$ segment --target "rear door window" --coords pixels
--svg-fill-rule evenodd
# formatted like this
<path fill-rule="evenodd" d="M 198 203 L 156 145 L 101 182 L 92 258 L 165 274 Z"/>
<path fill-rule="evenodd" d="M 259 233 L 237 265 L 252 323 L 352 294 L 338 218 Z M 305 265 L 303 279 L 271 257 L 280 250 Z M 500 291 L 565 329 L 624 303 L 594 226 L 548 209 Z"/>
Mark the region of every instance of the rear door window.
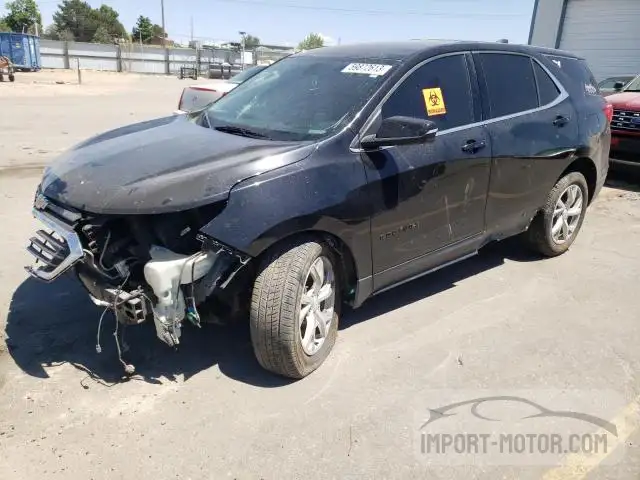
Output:
<path fill-rule="evenodd" d="M 535 61 L 533 61 L 534 70 L 538 91 L 539 103 L 541 107 L 554 101 L 560 94 L 560 92 L 556 84 L 543 68 Z"/>
<path fill-rule="evenodd" d="M 487 88 L 490 118 L 500 117 L 538 108 L 538 94 L 531 60 L 528 56 L 498 53 L 479 53 L 479 58 Z"/>
<path fill-rule="evenodd" d="M 382 106 L 382 119 L 398 115 L 426 119 L 433 121 L 440 131 L 460 126 L 474 122 L 473 97 L 471 92 L 469 72 L 464 54 L 457 54 L 436 59 L 421 66 L 403 81 Z"/>

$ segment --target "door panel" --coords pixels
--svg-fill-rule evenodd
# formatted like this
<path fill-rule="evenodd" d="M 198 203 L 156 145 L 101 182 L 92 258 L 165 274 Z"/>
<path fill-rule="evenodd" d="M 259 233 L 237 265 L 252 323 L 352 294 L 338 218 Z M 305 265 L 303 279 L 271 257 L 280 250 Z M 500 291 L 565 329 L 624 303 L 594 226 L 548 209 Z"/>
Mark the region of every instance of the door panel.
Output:
<path fill-rule="evenodd" d="M 490 120 L 486 125 L 492 142 L 493 154 L 489 192 L 486 213 L 486 227 L 494 238 L 501 238 L 518 232 L 525 228 L 537 210 L 542 207 L 548 193 L 574 153 L 578 136 L 578 122 L 571 102 L 566 93 L 557 88 L 554 96 L 546 72 L 528 56 L 499 53 L 473 54 L 485 101 L 485 111 Z"/>
<path fill-rule="evenodd" d="M 439 135 L 433 144 L 413 146 L 402 146 L 374 153 L 362 154 L 368 181 L 373 214 L 371 222 L 373 265 L 374 275 L 484 231 L 484 216 L 489 176 L 491 147 L 490 140 L 483 127 L 474 127 L 468 129 Z M 477 152 L 466 152 L 461 149 L 469 140 L 484 142 L 486 146 Z M 374 278 L 375 289 L 385 287 Z"/>
<path fill-rule="evenodd" d="M 483 126 L 470 126 L 480 120 L 480 106 L 473 102 L 477 92 L 477 81 L 464 53 L 459 53 L 435 58 L 416 68 L 381 105 L 376 119 L 364 134 L 376 133 L 381 119 L 397 115 L 432 120 L 440 130 L 434 142 L 424 144 L 399 146 L 361 154 L 366 173 L 373 214 L 371 221 L 374 288 L 378 290 L 419 272 L 420 268 L 426 268 L 425 256 L 484 231 L 484 216 L 490 171 L 491 141 Z"/>
<path fill-rule="evenodd" d="M 577 136 L 577 122 L 572 113 L 572 107 L 568 98 L 563 104 L 536 113 L 525 115 L 487 125 L 494 147 L 494 155 L 487 207 L 487 228 L 492 231 L 502 232 L 506 235 L 526 227 L 531 217 L 542 206 L 548 194 L 575 151 L 574 143 Z M 569 123 L 562 127 L 554 126 L 557 115 L 570 118 Z"/>

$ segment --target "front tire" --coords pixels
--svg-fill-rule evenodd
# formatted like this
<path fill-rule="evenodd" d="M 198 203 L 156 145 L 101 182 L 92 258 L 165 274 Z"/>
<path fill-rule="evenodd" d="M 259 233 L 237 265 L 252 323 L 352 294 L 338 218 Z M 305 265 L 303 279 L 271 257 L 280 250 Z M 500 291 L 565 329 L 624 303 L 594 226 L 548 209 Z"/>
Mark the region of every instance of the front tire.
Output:
<path fill-rule="evenodd" d="M 286 245 L 274 251 L 263 261 L 255 281 L 252 297 L 250 319 L 251 338 L 256 358 L 262 367 L 277 374 L 296 379 L 303 378 L 319 367 L 329 355 L 336 341 L 338 325 L 339 296 L 338 274 L 332 250 L 325 244 L 312 240 L 295 244 Z"/>
<path fill-rule="evenodd" d="M 529 228 L 527 235 L 529 245 L 538 252 L 549 257 L 554 257 L 565 253 L 570 247 L 579 233 L 586 214 L 588 203 L 588 187 L 584 176 L 578 172 L 572 172 L 561 178 L 556 184 L 549 194 L 543 210 L 536 216 Z"/>

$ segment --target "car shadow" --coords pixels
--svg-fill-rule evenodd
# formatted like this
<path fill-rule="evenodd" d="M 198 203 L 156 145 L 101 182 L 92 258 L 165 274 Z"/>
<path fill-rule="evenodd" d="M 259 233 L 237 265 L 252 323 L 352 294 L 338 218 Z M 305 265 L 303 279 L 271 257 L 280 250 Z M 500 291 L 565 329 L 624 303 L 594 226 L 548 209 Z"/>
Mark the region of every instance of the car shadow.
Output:
<path fill-rule="evenodd" d="M 623 190 L 636 193 L 640 192 L 640 168 L 633 169 L 625 168 L 619 168 L 610 170 L 606 179 L 605 186 L 611 188 Z"/>
<path fill-rule="evenodd" d="M 200 329 L 189 324 L 183 328 L 181 343 L 178 349 L 172 349 L 156 339 L 154 325 L 150 322 L 126 329 L 125 341 L 132 348 L 123 355 L 126 363 L 135 366 L 135 374 L 131 377 L 126 376 L 118 358 L 114 334 L 116 323 L 113 315 L 108 311 L 102 321 L 100 340 L 96 339 L 101 311 L 89 299 L 77 280 L 69 275 L 48 285 L 31 278 L 24 281 L 15 292 L 11 300 L 6 327 L 7 350 L 17 366 L 28 375 L 44 379 L 48 378 L 47 367 L 69 364 L 86 373 L 89 378 L 105 386 L 112 386 L 124 381 L 135 379 L 155 384 L 178 380 L 181 375 L 184 381 L 217 364 L 222 374 L 238 381 L 265 388 L 284 386 L 293 381 L 266 372 L 257 363 L 251 346 L 248 322 L 243 322 L 227 327 L 205 325 Z M 506 259 L 521 262 L 540 260 L 540 257 L 523 249 L 514 238 L 486 247 L 478 256 L 408 283 L 371 299 L 355 312 L 349 309 L 344 312 L 340 328 L 344 329 L 417 301 L 455 287 L 457 281 L 502 265 Z M 80 383 L 87 389 L 87 376 Z M 102 353 L 96 353 L 98 343 Z"/>
<path fill-rule="evenodd" d="M 478 255 L 440 270 L 424 276 L 375 296 L 366 301 L 359 309 L 345 311 L 341 320 L 341 329 L 345 329 L 372 318 L 385 314 L 410 304 L 438 294 L 455 287 L 459 281 L 503 265 L 506 260 L 521 262 L 543 261 L 543 257 L 523 247 L 520 238 L 510 238 L 503 241 L 491 243 L 479 251 Z"/>

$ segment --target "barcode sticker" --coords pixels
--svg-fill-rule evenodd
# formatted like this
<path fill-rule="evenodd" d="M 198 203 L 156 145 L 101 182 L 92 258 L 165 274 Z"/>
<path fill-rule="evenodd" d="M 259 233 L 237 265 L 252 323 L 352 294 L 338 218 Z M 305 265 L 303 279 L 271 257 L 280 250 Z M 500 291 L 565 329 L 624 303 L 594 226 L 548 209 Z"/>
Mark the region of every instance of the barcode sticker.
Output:
<path fill-rule="evenodd" d="M 378 64 L 358 63 L 351 63 L 344 68 L 341 72 L 344 73 L 363 74 L 373 76 L 381 76 L 386 74 L 392 67 L 391 65 Z"/>

